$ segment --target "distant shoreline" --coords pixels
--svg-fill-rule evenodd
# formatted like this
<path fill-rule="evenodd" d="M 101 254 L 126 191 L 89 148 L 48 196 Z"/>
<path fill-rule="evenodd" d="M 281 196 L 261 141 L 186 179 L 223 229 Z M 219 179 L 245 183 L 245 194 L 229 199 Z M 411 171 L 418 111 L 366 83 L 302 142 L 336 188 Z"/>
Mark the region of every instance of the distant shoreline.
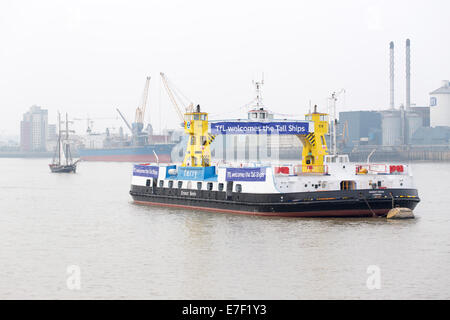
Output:
<path fill-rule="evenodd" d="M 53 152 L 22 152 L 17 151 L 13 152 L 0 152 L 0 158 L 53 158 Z M 75 154 L 74 157 L 78 156 L 79 155 Z"/>

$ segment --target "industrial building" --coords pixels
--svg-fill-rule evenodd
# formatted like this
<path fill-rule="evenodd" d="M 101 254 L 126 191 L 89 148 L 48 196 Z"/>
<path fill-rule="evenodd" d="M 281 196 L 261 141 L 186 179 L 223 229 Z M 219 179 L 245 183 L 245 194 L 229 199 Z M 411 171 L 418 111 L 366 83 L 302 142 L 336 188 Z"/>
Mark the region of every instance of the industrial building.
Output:
<path fill-rule="evenodd" d="M 43 109 L 39 106 L 33 105 L 28 112 L 23 115 L 23 119 L 21 123 L 20 146 L 22 151 L 29 152 L 43 152 L 47 150 L 46 145 L 48 134 L 48 110 Z"/>
<path fill-rule="evenodd" d="M 380 112 L 374 111 L 350 111 L 348 112 L 339 112 L 339 122 L 338 129 L 341 138 L 338 143 L 341 149 L 346 148 L 344 149 L 352 148 L 359 145 L 381 145 L 381 116 Z"/>
<path fill-rule="evenodd" d="M 450 82 L 447 80 L 443 80 L 441 87 L 435 90 L 430 93 L 430 105 L 431 127 L 446 126 L 450 127 Z"/>
<path fill-rule="evenodd" d="M 418 146 L 427 146 L 431 147 L 440 146 L 450 146 L 450 127 L 446 126 L 440 126 L 434 127 L 424 128 L 415 132 L 412 138 L 412 144 Z"/>
<path fill-rule="evenodd" d="M 375 150 L 375 158 L 402 160 L 420 160 L 447 160 L 450 155 L 450 82 L 446 80 L 442 82 L 442 86 L 430 93 L 430 106 L 417 106 L 411 103 L 411 71 L 410 50 L 411 42 L 407 38 L 405 48 L 405 103 L 396 108 L 395 102 L 394 81 L 394 42 L 389 43 L 390 65 L 389 79 L 390 83 L 389 108 L 382 111 L 352 111 L 339 113 L 338 138 L 338 144 L 340 152 L 347 153 L 354 159 L 364 159 Z"/>

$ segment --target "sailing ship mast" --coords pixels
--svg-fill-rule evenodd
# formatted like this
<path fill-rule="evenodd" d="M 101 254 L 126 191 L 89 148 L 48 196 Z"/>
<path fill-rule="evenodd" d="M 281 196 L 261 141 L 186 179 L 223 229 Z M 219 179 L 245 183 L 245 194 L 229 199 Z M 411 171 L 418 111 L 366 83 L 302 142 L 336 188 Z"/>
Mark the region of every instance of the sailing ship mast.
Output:
<path fill-rule="evenodd" d="M 66 112 L 65 126 L 65 130 L 61 131 L 61 119 L 59 111 L 58 113 L 58 141 L 57 146 L 55 149 L 55 154 L 53 158 L 52 164 L 50 164 L 50 168 L 52 172 L 76 172 L 76 166 L 79 160 L 73 162 L 70 149 L 69 134 L 69 124 L 68 115 Z M 66 158 L 65 159 L 65 164 L 62 163 L 62 157 Z M 66 133 L 63 138 L 62 133 Z M 57 151 L 58 155 L 55 155 Z"/>
<path fill-rule="evenodd" d="M 65 139 L 65 143 L 64 147 L 65 151 L 65 155 L 66 165 L 68 165 L 72 163 L 71 154 L 70 154 L 69 135 L 69 126 L 68 115 L 66 112 L 66 122 Z"/>
<path fill-rule="evenodd" d="M 53 158 L 53 164 L 61 165 L 61 125 L 60 114 L 58 111 L 58 137 L 56 149 Z"/>

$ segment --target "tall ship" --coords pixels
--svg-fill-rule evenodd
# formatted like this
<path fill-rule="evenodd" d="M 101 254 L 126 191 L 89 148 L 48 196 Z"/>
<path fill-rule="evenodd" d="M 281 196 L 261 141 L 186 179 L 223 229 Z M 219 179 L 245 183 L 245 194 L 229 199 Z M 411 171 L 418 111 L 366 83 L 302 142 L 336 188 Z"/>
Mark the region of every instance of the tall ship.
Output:
<path fill-rule="evenodd" d="M 67 112 L 66 114 L 65 127 L 66 127 L 64 131 L 61 130 L 61 121 L 60 114 L 58 111 L 58 135 L 57 144 L 55 148 L 55 151 L 52 162 L 49 166 L 51 172 L 56 173 L 76 173 L 77 164 L 80 160 L 74 161 L 72 157 L 69 138 L 69 122 Z M 65 133 L 63 138 L 62 133 Z"/>
<path fill-rule="evenodd" d="M 130 194 L 134 202 L 139 204 L 252 215 L 288 217 L 347 217 L 386 216 L 394 207 L 412 211 L 420 201 L 417 190 L 414 186 L 412 174 L 409 165 L 400 164 L 350 163 L 348 156 L 335 153 L 329 154 L 325 138 L 329 130 L 328 114 L 318 112 L 316 108 L 307 114 L 304 121 L 282 120 L 272 121 L 229 121 L 208 123 L 208 115 L 197 106 L 195 111 L 184 113 L 184 130 L 188 137 L 187 145 L 182 164 L 137 164 L 133 166 Z M 298 138 L 303 145 L 300 163 L 278 163 L 274 160 L 267 163 L 261 161 L 251 162 L 216 163 L 211 160 L 211 146 L 217 135 L 237 135 L 255 134 L 262 136 L 292 135 Z"/>

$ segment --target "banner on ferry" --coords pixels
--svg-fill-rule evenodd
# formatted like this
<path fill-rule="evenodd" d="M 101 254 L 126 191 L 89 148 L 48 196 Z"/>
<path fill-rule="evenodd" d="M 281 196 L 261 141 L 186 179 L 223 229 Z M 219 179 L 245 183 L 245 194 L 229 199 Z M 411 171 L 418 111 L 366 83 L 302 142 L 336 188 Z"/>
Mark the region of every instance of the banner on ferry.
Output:
<path fill-rule="evenodd" d="M 310 127 L 312 127 L 308 121 L 296 122 L 290 121 L 292 122 L 211 122 L 211 132 L 213 135 L 224 134 L 270 134 L 287 135 L 306 134 L 310 133 Z"/>
<path fill-rule="evenodd" d="M 266 168 L 227 168 L 226 171 L 226 181 L 265 181 L 266 179 Z"/>
<path fill-rule="evenodd" d="M 158 178 L 159 169 L 160 168 L 156 166 L 138 165 L 134 165 L 133 170 L 133 176 L 139 176 L 153 178 Z"/>

